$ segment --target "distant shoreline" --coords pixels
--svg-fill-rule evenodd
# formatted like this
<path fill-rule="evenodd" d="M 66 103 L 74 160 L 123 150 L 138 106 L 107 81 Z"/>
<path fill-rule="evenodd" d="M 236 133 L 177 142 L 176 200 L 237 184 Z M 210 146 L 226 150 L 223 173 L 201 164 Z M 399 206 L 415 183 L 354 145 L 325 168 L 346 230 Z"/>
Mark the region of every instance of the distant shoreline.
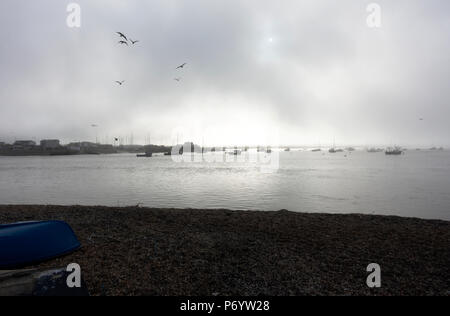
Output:
<path fill-rule="evenodd" d="M 305 213 L 214 210 L 195 210 L 155 209 L 134 207 L 40 206 L 0 205 L 0 223 L 36 220 L 65 220 L 71 225 L 82 244 L 82 249 L 71 255 L 40 265 L 40 267 L 60 267 L 73 262 L 80 264 L 90 291 L 94 295 L 328 295 L 450 295 L 448 268 L 450 264 L 450 222 L 388 216 L 309 214 Z M 366 285 L 366 267 L 371 263 L 378 263 L 382 269 L 382 288 L 370 290 Z"/>
<path fill-rule="evenodd" d="M 130 150 L 120 149 L 115 147 L 111 147 L 100 149 L 95 149 L 71 150 L 63 148 L 54 150 L 32 149 L 34 150 L 13 150 L 9 148 L 5 149 L 0 147 L 0 157 L 31 157 L 76 156 L 108 155 L 119 154 L 147 154 L 150 158 L 152 154 L 170 155 L 174 146 L 168 146 L 146 145 L 148 146 L 139 145 Z M 325 149 L 315 149 L 314 147 L 290 149 L 294 147 L 279 147 L 280 151 L 289 152 L 320 152 L 324 153 L 328 152 L 333 153 L 348 153 L 357 152 L 380 153 L 385 152 L 385 149 L 381 148 L 351 149 L 353 150 L 343 149 L 331 149 L 331 151 Z M 431 152 L 439 152 L 446 151 L 448 150 L 442 147 L 438 148 L 412 148 L 402 148 L 402 152 L 414 151 Z M 204 147 L 204 153 L 216 152 L 216 147 Z M 227 149 L 232 149 L 236 147 L 221 147 L 220 151 L 224 151 Z M 193 152 L 201 153 L 202 149 L 200 147 Z M 241 148 L 248 148 L 246 147 L 238 147 Z"/>

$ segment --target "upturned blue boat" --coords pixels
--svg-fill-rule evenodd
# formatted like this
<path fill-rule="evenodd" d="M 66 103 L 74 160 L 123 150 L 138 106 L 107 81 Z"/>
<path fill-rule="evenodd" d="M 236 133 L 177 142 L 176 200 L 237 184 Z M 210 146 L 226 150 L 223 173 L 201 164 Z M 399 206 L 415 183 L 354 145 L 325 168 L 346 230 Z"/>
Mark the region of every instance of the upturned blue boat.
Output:
<path fill-rule="evenodd" d="M 0 225 L 0 269 L 10 269 L 19 268 L 38 263 L 68 254 L 78 249 L 81 245 L 70 226 L 66 223 L 61 221 L 45 221 L 41 222 L 24 222 L 4 225 Z"/>

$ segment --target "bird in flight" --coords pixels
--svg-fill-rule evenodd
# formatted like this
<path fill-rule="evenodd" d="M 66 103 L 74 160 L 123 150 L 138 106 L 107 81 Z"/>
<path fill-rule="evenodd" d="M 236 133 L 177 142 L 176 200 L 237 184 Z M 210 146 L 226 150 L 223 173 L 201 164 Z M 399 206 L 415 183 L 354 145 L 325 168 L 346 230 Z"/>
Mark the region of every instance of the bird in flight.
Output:
<path fill-rule="evenodd" d="M 139 42 L 139 40 L 137 40 L 133 41 L 130 37 L 130 40 L 133 45 Z"/>
<path fill-rule="evenodd" d="M 124 41 L 128 41 L 127 37 L 122 33 L 120 32 L 115 32 L 122 38 L 126 40 Z"/>
<path fill-rule="evenodd" d="M 125 81 L 126 80 L 124 80 L 122 81 L 115 81 L 117 84 L 121 86 L 121 84 L 122 86 Z"/>
<path fill-rule="evenodd" d="M 181 80 L 181 78 L 175 78 L 174 80 L 178 82 L 182 81 Z"/>
<path fill-rule="evenodd" d="M 128 42 L 124 41 L 119 41 L 118 43 L 123 45 L 124 44 L 128 46 Z"/>
<path fill-rule="evenodd" d="M 183 63 L 183 64 L 177 67 L 176 69 L 180 69 L 184 68 L 187 64 L 188 63 Z"/>

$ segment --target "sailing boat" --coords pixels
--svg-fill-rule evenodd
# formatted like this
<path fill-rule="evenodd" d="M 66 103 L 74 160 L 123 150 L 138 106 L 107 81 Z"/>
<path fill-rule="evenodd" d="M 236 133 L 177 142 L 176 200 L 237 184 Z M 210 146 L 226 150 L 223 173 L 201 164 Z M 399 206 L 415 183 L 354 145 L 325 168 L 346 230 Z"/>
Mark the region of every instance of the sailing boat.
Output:
<path fill-rule="evenodd" d="M 392 147 L 387 148 L 385 152 L 386 155 L 400 155 L 404 153 L 404 149 L 403 151 L 401 147 L 395 146 L 397 147 L 392 148 Z"/>
<path fill-rule="evenodd" d="M 322 148 L 320 141 L 319 142 L 319 148 L 312 149 L 312 152 L 321 152 L 322 151 L 321 147 Z"/>
<path fill-rule="evenodd" d="M 329 149 L 329 153 L 336 153 L 343 152 L 343 150 L 341 149 L 336 149 L 335 144 L 335 139 L 333 142 L 333 147 Z"/>

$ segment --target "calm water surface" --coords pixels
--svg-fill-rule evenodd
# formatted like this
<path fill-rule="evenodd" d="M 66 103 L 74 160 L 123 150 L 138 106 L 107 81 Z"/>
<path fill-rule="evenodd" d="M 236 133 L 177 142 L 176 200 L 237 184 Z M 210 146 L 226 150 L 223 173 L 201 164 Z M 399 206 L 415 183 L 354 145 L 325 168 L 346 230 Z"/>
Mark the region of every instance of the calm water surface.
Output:
<path fill-rule="evenodd" d="M 292 151 L 279 153 L 280 167 L 276 173 L 263 173 L 257 164 L 249 162 L 220 162 L 176 163 L 169 157 L 138 158 L 131 154 L 92 156 L 32 157 L 0 157 L 0 204 L 22 204 L 97 205 L 120 206 L 141 204 L 148 207 L 177 208 L 215 208 L 269 210 L 285 209 L 301 212 L 351 213 L 384 214 L 450 220 L 450 152 L 409 151 L 403 156 L 390 157 L 383 154 L 371 154 L 360 151 L 349 155 Z"/>

